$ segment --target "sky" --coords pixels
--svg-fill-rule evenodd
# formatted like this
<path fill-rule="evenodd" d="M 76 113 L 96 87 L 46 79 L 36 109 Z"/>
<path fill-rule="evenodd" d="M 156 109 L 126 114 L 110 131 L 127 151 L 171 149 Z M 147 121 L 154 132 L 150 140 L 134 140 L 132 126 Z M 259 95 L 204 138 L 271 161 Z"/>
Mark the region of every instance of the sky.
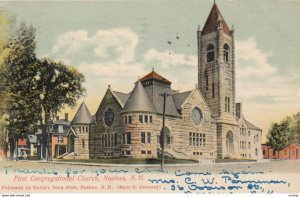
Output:
<path fill-rule="evenodd" d="M 91 113 L 95 113 L 109 85 L 116 91 L 127 92 L 131 91 L 136 80 L 150 72 L 153 68 L 160 74 L 172 82 L 172 88 L 181 92 L 193 89 L 197 82 L 197 48 L 196 33 L 198 26 L 203 27 L 213 4 L 213 0 L 149 0 L 120 1 L 0 1 L 0 10 L 4 10 L 16 16 L 18 20 L 36 28 L 37 53 L 39 57 L 50 57 L 56 60 L 61 60 L 66 64 L 74 66 L 85 75 L 87 92 L 77 103 L 85 101 Z M 230 28 L 234 24 L 236 43 L 236 102 L 243 102 L 243 113 L 248 120 L 262 128 L 264 137 L 273 122 L 281 120 L 287 116 L 300 111 L 300 41 L 299 37 L 300 27 L 300 0 L 215 0 L 225 20 Z M 77 107 L 71 109 L 67 108 L 61 111 L 61 114 L 68 112 L 72 118 L 76 112 Z"/>

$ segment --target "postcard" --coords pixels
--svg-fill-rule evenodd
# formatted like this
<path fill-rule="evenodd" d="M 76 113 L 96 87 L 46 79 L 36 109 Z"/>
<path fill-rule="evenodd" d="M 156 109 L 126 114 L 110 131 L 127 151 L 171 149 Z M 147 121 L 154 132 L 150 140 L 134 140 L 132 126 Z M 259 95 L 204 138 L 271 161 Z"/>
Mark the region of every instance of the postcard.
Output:
<path fill-rule="evenodd" d="M 300 82 L 299 40 L 300 24 L 299 1 L 295 0 L 209 0 L 167 1 L 163 0 L 67 1 L 0 1 L 0 192 L 2 196 L 66 195 L 122 193 L 185 194 L 283 194 L 294 197 L 299 195 L 300 155 Z"/>

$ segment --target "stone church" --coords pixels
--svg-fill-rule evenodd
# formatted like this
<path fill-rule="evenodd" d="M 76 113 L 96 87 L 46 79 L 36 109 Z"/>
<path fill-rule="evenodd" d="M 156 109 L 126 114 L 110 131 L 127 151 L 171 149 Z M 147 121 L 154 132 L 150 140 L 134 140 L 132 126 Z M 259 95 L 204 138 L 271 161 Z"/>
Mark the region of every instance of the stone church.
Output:
<path fill-rule="evenodd" d="M 236 158 L 261 159 L 261 140 L 262 130 L 250 122 L 243 116 L 241 103 L 236 103 L 235 92 L 235 45 L 234 30 L 229 28 L 215 2 L 202 30 L 199 26 L 197 31 L 198 51 L 198 85 L 189 91 L 181 92 L 173 90 L 171 86 L 172 82 L 153 70 L 136 82 L 132 91 L 128 93 L 118 92 L 109 85 L 96 113 L 93 117 L 85 104 L 81 104 L 72 122 L 72 127 L 68 134 L 68 150 L 75 158 L 83 159 L 119 157 L 144 158 L 159 158 L 161 153 L 161 145 L 165 143 L 165 154 L 170 157 L 180 159 L 212 160 L 218 158 Z M 165 131 L 166 135 L 163 143 L 162 137 L 163 93 L 168 95 L 166 101 Z"/>

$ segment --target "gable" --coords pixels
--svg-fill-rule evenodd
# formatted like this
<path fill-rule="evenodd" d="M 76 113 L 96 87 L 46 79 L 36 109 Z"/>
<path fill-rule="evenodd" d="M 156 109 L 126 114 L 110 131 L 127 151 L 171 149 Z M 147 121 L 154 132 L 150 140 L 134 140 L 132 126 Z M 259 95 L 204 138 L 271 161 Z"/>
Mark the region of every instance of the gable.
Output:
<path fill-rule="evenodd" d="M 210 109 L 204 98 L 201 93 L 197 86 L 195 88 L 189 95 L 181 106 L 182 113 L 191 113 L 191 111 L 194 107 L 198 107 L 202 111 L 203 115 L 206 120 L 210 120 L 212 118 L 212 114 Z M 186 111 L 187 110 L 189 111 Z"/>
<path fill-rule="evenodd" d="M 120 114 L 122 109 L 122 106 L 118 100 L 115 96 L 110 89 L 108 89 L 101 102 L 96 112 L 95 117 L 95 123 L 98 124 L 103 124 L 103 118 L 101 117 L 104 117 L 105 113 L 108 109 L 112 109 L 114 113 L 115 119 L 115 120 L 119 119 Z"/>
<path fill-rule="evenodd" d="M 120 101 L 116 98 L 115 94 L 113 94 L 113 90 L 112 92 L 110 88 L 108 88 L 103 98 L 102 99 L 98 108 L 95 115 L 95 117 L 97 113 L 98 115 L 98 112 L 103 105 L 107 105 L 107 103 L 113 103 L 118 104 L 121 108 L 123 107 Z"/>
<path fill-rule="evenodd" d="M 242 116 L 241 115 L 241 119 L 240 117 L 237 122 L 238 122 L 239 127 L 242 127 L 247 128 L 247 126 L 245 118 Z"/>

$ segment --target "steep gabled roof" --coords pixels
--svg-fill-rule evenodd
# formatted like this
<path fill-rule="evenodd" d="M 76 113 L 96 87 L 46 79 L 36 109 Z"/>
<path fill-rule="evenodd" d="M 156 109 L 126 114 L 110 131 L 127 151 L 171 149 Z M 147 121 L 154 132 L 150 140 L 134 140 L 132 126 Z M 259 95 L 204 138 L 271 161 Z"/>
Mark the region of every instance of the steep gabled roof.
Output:
<path fill-rule="evenodd" d="M 165 93 L 170 94 L 170 96 L 167 96 L 166 103 L 166 115 L 175 116 L 180 116 L 175 105 L 173 97 L 171 95 L 175 94 L 176 92 L 169 87 L 158 84 L 153 84 L 150 86 L 145 87 L 145 89 L 156 110 L 157 113 L 162 114 L 163 112 L 163 98 L 162 94 Z"/>
<path fill-rule="evenodd" d="M 123 112 L 151 112 L 155 113 L 156 111 L 144 88 L 140 81 L 140 79 L 136 84 L 127 101 L 124 107 Z"/>
<path fill-rule="evenodd" d="M 90 124 L 92 120 L 92 118 L 91 114 L 88 109 L 85 103 L 83 102 L 80 106 L 77 112 L 72 121 L 72 124 Z"/>
<path fill-rule="evenodd" d="M 263 130 L 252 123 L 245 119 L 246 124 L 248 129 L 259 130 Z"/>
<path fill-rule="evenodd" d="M 116 96 L 118 101 L 119 101 L 122 106 L 124 106 L 126 103 L 130 95 L 130 94 L 120 92 L 114 91 L 113 90 L 113 94 Z"/>
<path fill-rule="evenodd" d="M 185 91 L 187 92 L 178 93 L 173 95 L 174 102 L 177 109 L 181 108 L 181 106 L 191 93 L 193 91 Z"/>
<path fill-rule="evenodd" d="M 217 5 L 214 2 L 214 4 L 207 19 L 203 29 L 201 33 L 201 35 L 203 35 L 211 33 L 217 30 L 218 24 L 218 20 L 222 20 L 223 22 L 223 32 L 229 35 L 231 35 L 230 30 L 221 13 Z"/>

